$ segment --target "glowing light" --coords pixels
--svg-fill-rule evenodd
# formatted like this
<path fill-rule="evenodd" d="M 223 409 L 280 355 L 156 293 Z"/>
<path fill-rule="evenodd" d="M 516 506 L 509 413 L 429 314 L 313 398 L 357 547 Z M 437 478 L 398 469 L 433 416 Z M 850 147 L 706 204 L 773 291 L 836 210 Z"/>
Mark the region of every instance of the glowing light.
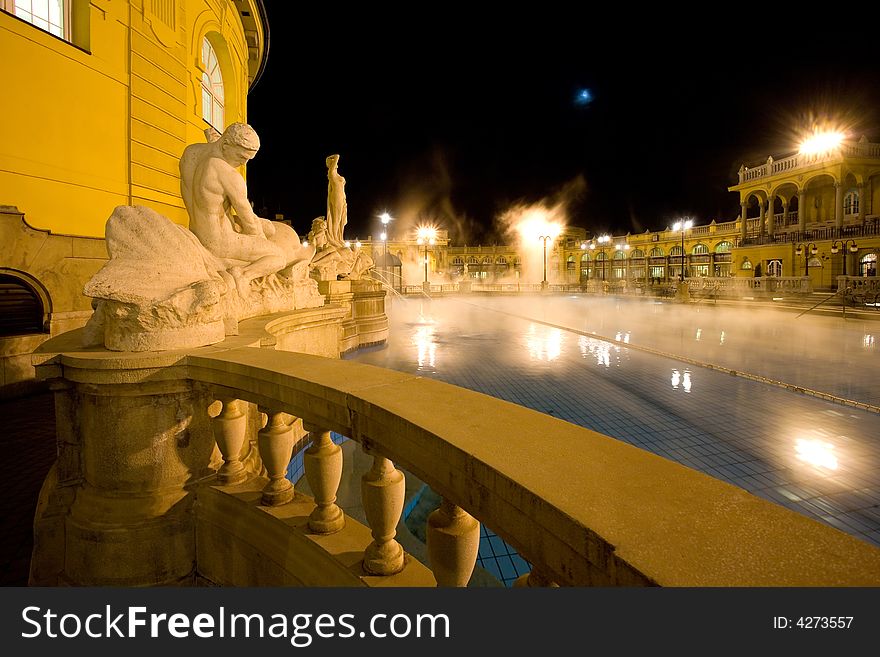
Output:
<path fill-rule="evenodd" d="M 875 339 L 873 335 L 869 334 L 865 334 L 863 338 L 863 346 L 866 348 L 873 348 L 875 343 Z"/>
<path fill-rule="evenodd" d="M 576 93 L 574 101 L 576 105 L 581 106 L 587 106 L 592 102 L 593 98 L 592 94 L 590 90 L 586 88 L 580 88 Z"/>
<path fill-rule="evenodd" d="M 795 447 L 796 457 L 812 465 L 828 469 L 835 470 L 838 468 L 838 460 L 832 452 L 834 445 L 815 439 L 810 440 L 804 439 L 797 439 Z"/>
<path fill-rule="evenodd" d="M 350 248 L 350 241 L 346 240 L 344 243 L 345 248 Z"/>
<path fill-rule="evenodd" d="M 384 212 L 380 215 L 380 219 L 383 225 L 387 226 L 387 225 L 392 219 L 388 212 Z"/>
<path fill-rule="evenodd" d="M 678 231 L 690 229 L 693 225 L 693 220 L 683 220 L 675 223 L 672 227 L 674 231 Z"/>
<path fill-rule="evenodd" d="M 439 230 L 434 225 L 426 225 L 425 224 L 417 226 L 417 244 L 434 244 Z"/>
<path fill-rule="evenodd" d="M 554 222 L 548 220 L 546 213 L 539 211 L 533 211 L 524 214 L 521 220 L 516 226 L 516 229 L 525 244 L 540 244 L 540 238 L 545 236 L 553 240 L 560 234 L 563 228 L 562 224 Z"/>
<path fill-rule="evenodd" d="M 720 336 L 720 345 L 723 345 L 725 341 L 725 332 L 723 331 L 721 331 Z"/>
<path fill-rule="evenodd" d="M 685 392 L 688 393 L 691 391 L 692 382 L 691 384 L 691 375 L 689 371 L 685 370 L 682 380 L 682 386 Z"/>
<path fill-rule="evenodd" d="M 380 236 L 381 241 L 385 241 L 387 238 L 387 234 L 386 232 L 382 232 Z"/>
<path fill-rule="evenodd" d="M 800 153 L 806 155 L 816 155 L 830 152 L 837 149 L 845 138 L 845 134 L 841 132 L 832 130 L 826 131 L 814 130 L 813 134 L 802 141 L 799 148 Z"/>
<path fill-rule="evenodd" d="M 681 382 L 681 373 L 676 369 L 672 369 L 671 384 L 674 389 L 678 389 Z"/>
<path fill-rule="evenodd" d="M 307 240 L 303 240 L 302 242 L 302 246 L 304 247 L 308 247 L 309 244 Z"/>
<path fill-rule="evenodd" d="M 435 368 L 436 354 L 436 349 L 437 345 L 435 337 L 435 327 L 431 324 L 426 324 L 418 327 L 413 337 L 413 342 L 416 346 L 418 351 L 417 357 L 418 367 L 420 371 L 426 367 Z"/>
<path fill-rule="evenodd" d="M 698 328 L 696 332 L 696 336 L 695 337 L 696 341 L 700 341 L 702 332 L 702 328 Z"/>

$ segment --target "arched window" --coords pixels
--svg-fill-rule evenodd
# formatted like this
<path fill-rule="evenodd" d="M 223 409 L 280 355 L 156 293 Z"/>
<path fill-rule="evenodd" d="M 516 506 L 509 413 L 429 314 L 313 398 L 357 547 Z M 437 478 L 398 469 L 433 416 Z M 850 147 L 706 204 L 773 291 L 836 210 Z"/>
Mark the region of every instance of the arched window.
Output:
<path fill-rule="evenodd" d="M 644 258 L 645 254 L 643 250 L 639 249 L 636 249 L 632 251 L 631 258 Z"/>
<path fill-rule="evenodd" d="M 485 256 L 482 261 L 482 264 L 489 265 L 491 265 L 493 261 L 491 256 Z"/>
<path fill-rule="evenodd" d="M 496 264 L 501 265 L 506 265 L 507 261 L 505 257 L 503 256 L 499 256 L 496 260 Z"/>
<path fill-rule="evenodd" d="M 479 265 L 480 263 L 477 257 L 473 256 L 468 256 L 467 260 L 467 264 L 472 265 Z"/>
<path fill-rule="evenodd" d="M 727 241 L 722 241 L 717 244 L 715 248 L 715 253 L 726 253 L 731 251 L 732 247 L 731 242 Z"/>
<path fill-rule="evenodd" d="M 614 254 L 613 259 L 616 260 L 624 260 L 626 259 L 626 255 L 624 251 L 616 251 Z"/>
<path fill-rule="evenodd" d="M 861 258 L 860 263 L 860 275 L 864 277 L 877 275 L 877 253 L 868 253 Z"/>
<path fill-rule="evenodd" d="M 566 263 L 566 269 L 572 271 L 574 271 L 576 267 L 576 261 L 574 256 L 570 254 L 567 258 Z"/>
<path fill-rule="evenodd" d="M 858 190 L 849 190 L 844 197 L 844 214 L 849 215 L 858 214 L 860 201 Z"/>
<path fill-rule="evenodd" d="M 744 270 L 751 270 L 753 267 L 751 262 L 748 257 L 745 257 L 741 265 L 741 269 Z"/>
<path fill-rule="evenodd" d="M 581 261 L 584 262 L 589 262 L 590 260 L 590 254 L 588 253 L 584 253 L 581 257 Z"/>
<path fill-rule="evenodd" d="M 225 129 L 224 114 L 224 86 L 219 64 L 215 51 L 206 36 L 203 40 L 202 49 L 202 61 L 204 68 L 201 84 L 202 92 L 202 118 L 221 133 Z"/>
<path fill-rule="evenodd" d="M 679 246 L 675 246 L 670 249 L 669 255 L 672 256 L 676 256 L 680 257 L 682 254 L 682 248 Z"/>
<path fill-rule="evenodd" d="M 464 264 L 464 263 L 463 259 L 459 256 L 455 256 L 452 261 L 452 265 L 456 265 L 460 266 Z"/>
<path fill-rule="evenodd" d="M 706 254 L 710 251 L 706 245 L 701 243 L 694 246 L 692 250 L 692 255 L 699 255 Z"/>
<path fill-rule="evenodd" d="M 663 249 L 659 247 L 655 247 L 651 250 L 650 255 L 652 257 L 662 257 L 664 254 Z"/>
<path fill-rule="evenodd" d="M 19 278 L 10 275 L 0 274 L 0 336 L 24 335 L 43 332 L 43 304 L 39 295 Z"/>

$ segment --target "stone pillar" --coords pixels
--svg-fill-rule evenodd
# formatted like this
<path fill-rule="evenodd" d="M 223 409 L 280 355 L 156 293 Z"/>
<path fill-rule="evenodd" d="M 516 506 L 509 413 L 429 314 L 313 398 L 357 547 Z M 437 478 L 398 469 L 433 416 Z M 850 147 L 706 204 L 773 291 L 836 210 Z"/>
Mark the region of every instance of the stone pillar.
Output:
<path fill-rule="evenodd" d="M 285 477 L 291 458 L 294 440 L 291 418 L 289 414 L 264 407 L 260 407 L 260 412 L 267 415 L 267 424 L 258 432 L 258 446 L 261 458 L 268 474 L 269 480 L 262 492 L 262 504 L 268 506 L 275 506 L 287 503 L 293 499 L 294 491 L 292 483 Z"/>
<path fill-rule="evenodd" d="M 783 196 L 782 199 L 783 213 L 782 218 L 783 226 L 787 227 L 788 223 L 789 213 L 789 200 Z"/>
<path fill-rule="evenodd" d="M 747 215 L 748 205 L 747 201 L 741 201 L 741 239 L 744 240 L 747 234 Z"/>
<path fill-rule="evenodd" d="M 801 189 L 798 193 L 798 231 L 801 233 L 805 232 L 806 228 L 806 217 L 807 213 L 806 202 L 806 189 Z"/>
<path fill-rule="evenodd" d="M 843 224 L 843 186 L 840 182 L 836 182 L 834 186 L 835 188 L 835 227 L 839 229 Z"/>
<path fill-rule="evenodd" d="M 858 220 L 860 225 L 863 225 L 865 222 L 865 214 L 866 200 L 864 197 L 864 187 L 863 183 L 858 183 L 857 185 L 858 201 L 859 205 L 858 212 Z"/>
<path fill-rule="evenodd" d="M 78 437 L 81 478 L 65 526 L 64 582 L 84 586 L 121 586 L 178 585 L 191 583 L 195 561 L 195 548 L 191 489 L 214 472 L 210 467 L 214 444 L 207 408 L 214 398 L 185 381 L 167 381 L 133 384 L 97 385 L 86 383 L 69 392 L 75 396 L 74 430 Z"/>
<path fill-rule="evenodd" d="M 478 553 L 480 528 L 479 522 L 462 509 L 444 498 L 440 507 L 428 516 L 426 537 L 429 562 L 439 587 L 466 587 L 471 577 Z"/>
<path fill-rule="evenodd" d="M 308 426 L 304 427 L 310 431 L 311 445 L 303 455 L 305 473 L 317 506 L 309 516 L 309 528 L 316 533 L 325 534 L 335 533 L 344 527 L 345 519 L 343 512 L 335 502 L 343 467 L 342 448 L 332 442 L 329 430 Z"/>
<path fill-rule="evenodd" d="M 379 575 L 390 575 L 401 571 L 404 566 L 404 552 L 401 546 L 396 540 L 396 527 L 402 513 L 405 493 L 405 478 L 403 473 L 395 468 L 389 459 L 373 453 L 372 469 L 362 476 L 362 501 L 367 521 L 372 531 L 373 542 L 364 551 L 364 567 L 367 572 Z"/>
<path fill-rule="evenodd" d="M 768 199 L 767 229 L 767 234 L 772 238 L 775 232 L 775 195 L 770 195 Z"/>
<path fill-rule="evenodd" d="M 766 221 L 765 214 L 765 201 L 759 200 L 759 206 L 758 229 L 757 233 L 760 238 L 765 234 L 765 225 Z"/>
<path fill-rule="evenodd" d="M 233 485 L 244 481 L 248 475 L 241 460 L 241 456 L 246 437 L 247 417 L 241 408 L 243 404 L 240 400 L 229 398 L 221 398 L 222 409 L 219 415 L 212 421 L 215 439 L 224 460 L 224 464 L 218 472 L 218 481 L 224 485 Z"/>

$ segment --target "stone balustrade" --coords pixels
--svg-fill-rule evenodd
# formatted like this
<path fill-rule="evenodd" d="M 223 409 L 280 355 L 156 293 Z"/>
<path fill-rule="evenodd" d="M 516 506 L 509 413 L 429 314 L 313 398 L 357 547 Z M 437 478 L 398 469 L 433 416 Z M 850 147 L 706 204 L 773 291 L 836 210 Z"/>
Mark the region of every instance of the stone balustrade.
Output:
<path fill-rule="evenodd" d="M 525 585 L 797 586 L 880 585 L 880 549 L 723 482 L 614 439 L 531 410 L 441 382 L 348 361 L 271 349 L 264 340 L 247 340 L 245 332 L 235 340 L 183 352 L 125 354 L 66 347 L 37 365 L 41 377 L 54 381 L 60 412 L 62 452 L 54 478 L 45 486 L 34 534 L 42 556 L 35 559 L 32 584 L 133 585 L 205 582 L 221 585 L 462 586 L 468 582 L 476 559 L 480 521 L 487 524 L 535 567 Z M 394 532 L 402 511 L 404 473 L 412 473 L 442 495 L 443 503 L 428 519 L 427 550 L 431 571 L 404 552 Z M 360 486 L 367 527 L 343 513 L 334 499 L 344 474 L 338 448 L 328 439 L 331 430 L 358 442 L 373 461 Z M 304 464 L 313 499 L 282 478 L 293 447 L 307 431 Z M 253 424 L 262 467 L 254 466 L 249 426 Z"/>
<path fill-rule="evenodd" d="M 812 292 L 811 281 L 809 277 L 695 277 L 686 279 L 691 292 L 698 292 L 702 291 L 716 293 L 720 296 L 743 297 L 743 296 L 768 294 L 807 295 Z"/>

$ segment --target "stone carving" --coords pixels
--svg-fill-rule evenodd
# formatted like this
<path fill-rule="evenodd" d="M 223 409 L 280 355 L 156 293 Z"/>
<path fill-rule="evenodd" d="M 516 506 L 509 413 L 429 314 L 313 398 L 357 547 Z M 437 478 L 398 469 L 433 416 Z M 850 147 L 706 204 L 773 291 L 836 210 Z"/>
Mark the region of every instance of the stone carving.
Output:
<path fill-rule="evenodd" d="M 306 240 L 316 249 L 315 255 L 310 264 L 310 268 L 316 272 L 318 281 L 339 280 L 354 280 L 365 278 L 365 274 L 374 266 L 372 258 L 360 249 L 359 244 L 337 247 L 330 243 L 327 223 L 323 216 L 313 220 L 311 229 Z"/>
<path fill-rule="evenodd" d="M 347 203 L 345 193 L 345 180 L 338 172 L 339 154 L 327 156 L 326 163 L 328 170 L 328 191 L 326 220 L 327 224 L 328 241 L 330 245 L 339 248 L 344 248 L 344 228 L 347 223 Z"/>
<path fill-rule="evenodd" d="M 95 313 L 85 329 L 87 344 L 104 344 L 108 349 L 134 351 L 188 348 L 214 343 L 236 333 L 240 319 L 288 310 L 323 306 L 324 299 L 309 273 L 315 247 L 304 246 L 290 226 L 256 217 L 248 201 L 246 186 L 237 168 L 256 155 L 260 141 L 251 127 L 237 122 L 220 135 L 214 130 L 207 130 L 208 143 L 187 146 L 180 160 L 181 193 L 190 218 L 189 231 L 150 209 L 142 206 L 117 206 L 107 223 L 106 234 L 110 261 L 87 283 L 84 293 L 94 298 Z"/>

